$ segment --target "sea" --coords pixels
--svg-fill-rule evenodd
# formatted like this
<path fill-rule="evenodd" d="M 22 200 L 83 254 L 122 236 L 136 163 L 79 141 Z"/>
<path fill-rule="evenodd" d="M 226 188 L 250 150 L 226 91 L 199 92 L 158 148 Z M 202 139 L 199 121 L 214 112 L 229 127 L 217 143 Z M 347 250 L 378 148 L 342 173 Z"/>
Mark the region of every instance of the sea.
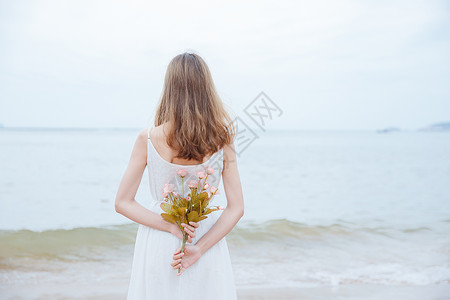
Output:
<path fill-rule="evenodd" d="M 419 286 L 432 285 L 450 285 L 450 132 L 402 131 L 380 133 L 370 131 L 265 130 L 237 153 L 237 161 L 244 195 L 245 213 L 237 225 L 226 237 L 228 244 L 237 288 L 275 288 L 335 286 L 359 283 L 364 284 Z M 48 292 L 58 287 L 63 295 L 65 286 L 107 285 L 126 293 L 133 255 L 137 224 L 114 211 L 114 203 L 119 184 L 127 166 L 136 137 L 142 129 L 46 129 L 4 128 L 0 131 L 0 293 L 7 299 L 18 299 L 25 288 Z M 135 199 L 145 207 L 151 202 L 146 170 Z M 222 184 L 214 201 L 219 205 L 227 206 Z"/>

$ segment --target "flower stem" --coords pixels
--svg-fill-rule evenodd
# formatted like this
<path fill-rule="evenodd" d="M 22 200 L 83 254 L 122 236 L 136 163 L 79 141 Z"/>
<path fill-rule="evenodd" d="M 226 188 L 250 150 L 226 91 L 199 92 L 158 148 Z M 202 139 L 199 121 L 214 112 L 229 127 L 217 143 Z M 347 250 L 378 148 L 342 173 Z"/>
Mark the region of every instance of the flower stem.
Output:
<path fill-rule="evenodd" d="M 184 179 L 182 176 L 182 198 L 184 198 Z"/>
<path fill-rule="evenodd" d="M 187 238 L 187 233 L 184 233 L 183 231 L 183 240 L 182 244 L 181 253 L 184 253 L 185 246 Z M 178 272 L 179 274 L 181 270 L 181 266 L 178 270 Z M 182 256 L 181 259 L 182 261 Z"/>

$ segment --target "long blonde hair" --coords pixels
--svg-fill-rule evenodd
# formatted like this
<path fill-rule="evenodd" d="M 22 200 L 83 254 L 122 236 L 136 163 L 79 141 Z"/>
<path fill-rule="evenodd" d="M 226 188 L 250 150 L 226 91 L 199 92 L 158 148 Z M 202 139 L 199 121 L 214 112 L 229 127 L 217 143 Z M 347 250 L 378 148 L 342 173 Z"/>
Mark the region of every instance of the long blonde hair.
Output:
<path fill-rule="evenodd" d="M 187 52 L 178 55 L 172 59 L 167 68 L 162 96 L 157 109 L 155 119 L 155 127 L 167 122 L 170 129 L 167 135 L 167 144 L 178 152 L 177 158 L 201 161 L 206 155 L 214 153 L 222 148 L 225 144 L 229 144 L 233 141 L 235 134 L 233 123 L 222 102 L 217 92 L 207 64 L 199 55 Z"/>

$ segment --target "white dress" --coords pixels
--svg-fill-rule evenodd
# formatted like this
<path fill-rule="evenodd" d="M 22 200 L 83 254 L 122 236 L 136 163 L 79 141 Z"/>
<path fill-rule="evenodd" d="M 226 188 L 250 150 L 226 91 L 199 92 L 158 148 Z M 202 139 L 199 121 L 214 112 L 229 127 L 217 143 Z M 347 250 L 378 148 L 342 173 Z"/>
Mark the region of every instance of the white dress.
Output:
<path fill-rule="evenodd" d="M 212 299 L 219 300 L 228 300 L 237 299 L 235 285 L 227 243 L 225 237 L 209 249 L 202 257 L 179 276 L 175 275 L 177 271 L 170 266 L 173 255 L 177 248 L 181 246 L 182 241 L 171 233 L 160 231 L 144 225 L 139 224 L 136 237 L 132 268 L 128 291 L 127 300 L 174 300 L 178 299 L 189 300 L 208 300 Z M 223 165 L 223 148 L 213 154 L 209 160 L 201 164 L 193 165 L 181 165 L 171 163 L 162 158 L 155 148 L 150 138 L 150 127 L 148 131 L 147 154 L 147 167 L 152 198 L 148 208 L 158 214 L 163 212 L 160 206 L 163 200 L 162 191 L 165 183 L 171 183 L 175 185 L 175 190 L 181 189 L 181 179 L 175 172 L 181 168 L 189 172 L 184 184 L 195 177 L 196 172 L 210 166 L 215 169 L 214 174 L 208 176 L 208 184 L 218 187 L 220 182 Z M 199 222 L 199 226 L 196 230 L 196 237 L 192 240 L 194 245 L 214 224 L 220 215 L 221 211 L 217 211 L 209 214 L 207 219 Z M 213 198 L 211 205 L 215 205 Z"/>

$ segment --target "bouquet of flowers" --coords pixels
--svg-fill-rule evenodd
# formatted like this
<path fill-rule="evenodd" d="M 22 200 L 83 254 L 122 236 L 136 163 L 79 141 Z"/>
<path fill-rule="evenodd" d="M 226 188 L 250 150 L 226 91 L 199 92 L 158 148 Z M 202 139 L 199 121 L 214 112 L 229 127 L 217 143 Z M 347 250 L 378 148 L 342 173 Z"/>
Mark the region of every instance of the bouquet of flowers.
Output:
<path fill-rule="evenodd" d="M 164 202 L 161 205 L 162 210 L 165 212 L 160 215 L 167 221 L 176 224 L 180 229 L 183 235 L 183 239 L 181 251 L 183 254 L 187 238 L 187 233 L 183 230 L 182 223 L 189 224 L 190 221 L 197 222 L 204 220 L 211 212 L 223 209 L 221 206 L 209 206 L 211 200 L 218 192 L 217 187 L 211 186 L 207 183 L 208 176 L 216 172 L 212 167 L 207 167 L 205 171 L 199 171 L 196 173 L 198 180 L 190 180 L 188 183 L 189 191 L 187 195 L 185 195 L 184 186 L 184 180 L 188 172 L 183 169 L 179 169 L 176 174 L 181 178 L 182 186 L 181 194 L 174 191 L 174 185 L 172 184 L 166 183 L 163 189 Z M 178 268 L 178 273 L 181 271 Z"/>

